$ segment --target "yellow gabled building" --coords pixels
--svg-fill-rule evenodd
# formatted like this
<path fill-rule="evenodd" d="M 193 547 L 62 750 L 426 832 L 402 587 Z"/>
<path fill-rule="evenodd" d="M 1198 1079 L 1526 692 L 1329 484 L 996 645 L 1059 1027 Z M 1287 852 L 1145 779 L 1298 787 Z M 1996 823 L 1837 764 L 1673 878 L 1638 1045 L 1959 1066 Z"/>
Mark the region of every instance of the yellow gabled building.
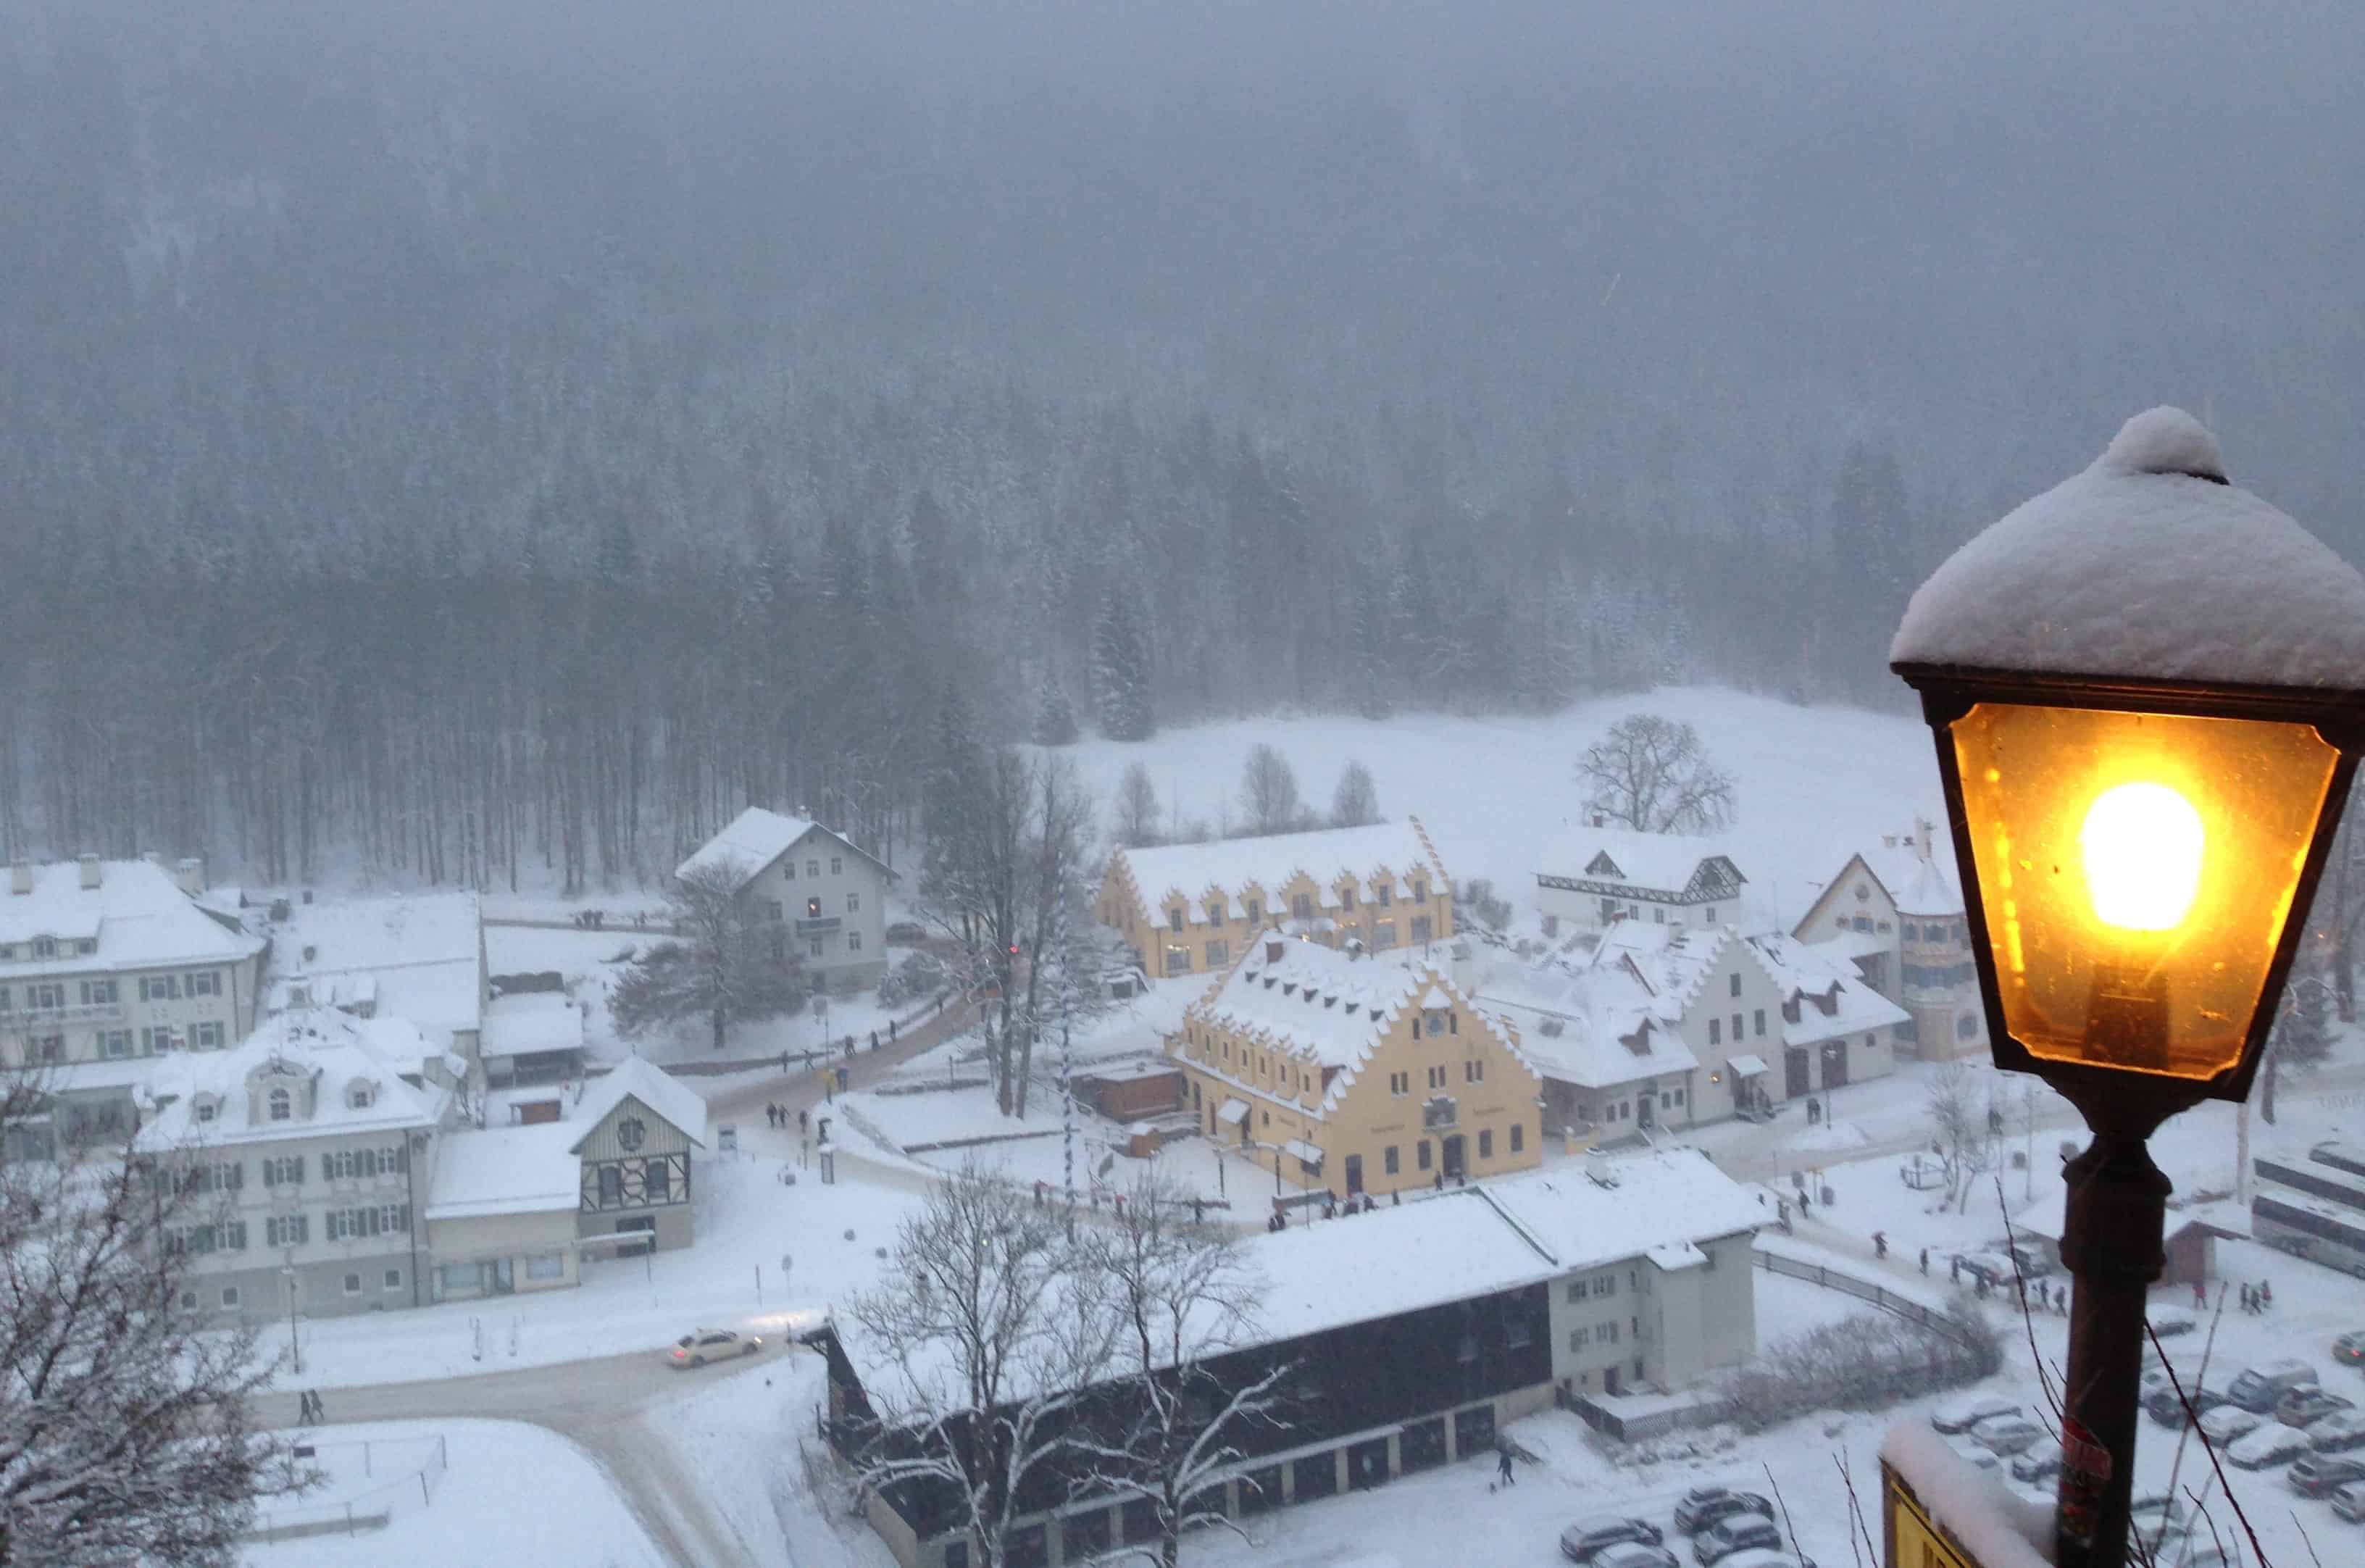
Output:
<path fill-rule="evenodd" d="M 1260 1164 L 1306 1186 L 1326 1186 L 1344 1198 L 1533 1169 L 1540 1162 L 1541 1079 L 1522 1055 L 1511 1026 L 1476 1006 L 1456 988 L 1445 968 L 1411 954 L 1362 956 L 1269 928 L 1258 934 L 1205 997 L 1191 1004 L 1167 1050 L 1186 1076 L 1189 1106 L 1208 1136 L 1246 1151 Z"/>

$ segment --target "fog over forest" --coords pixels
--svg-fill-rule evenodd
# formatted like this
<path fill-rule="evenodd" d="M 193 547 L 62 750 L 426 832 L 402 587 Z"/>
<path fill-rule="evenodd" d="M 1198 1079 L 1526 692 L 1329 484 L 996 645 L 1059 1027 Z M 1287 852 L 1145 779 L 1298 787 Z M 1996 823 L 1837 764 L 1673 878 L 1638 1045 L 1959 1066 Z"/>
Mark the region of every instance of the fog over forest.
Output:
<path fill-rule="evenodd" d="M 1534 708 L 1665 679 L 1715 679 L 1789 697 L 1902 704 L 1882 655 L 1910 586 L 1978 523 L 2091 459 L 2128 413 L 2175 401 L 2214 425 L 2236 474 L 2355 559 L 2365 535 L 2353 474 L 2365 368 L 2365 12 L 2349 4 L 1740 4 L 1023 3 L 321 5 L 0 0 L 0 836 L 9 853 L 208 853 L 275 880 L 340 864 L 495 885 L 546 855 L 572 886 L 646 875 L 745 801 L 801 803 L 880 842 L 907 831 L 928 737 L 948 721 L 1022 738 L 1054 685 L 1093 728 L 1126 686 L 1160 724 L 1269 709 Z"/>

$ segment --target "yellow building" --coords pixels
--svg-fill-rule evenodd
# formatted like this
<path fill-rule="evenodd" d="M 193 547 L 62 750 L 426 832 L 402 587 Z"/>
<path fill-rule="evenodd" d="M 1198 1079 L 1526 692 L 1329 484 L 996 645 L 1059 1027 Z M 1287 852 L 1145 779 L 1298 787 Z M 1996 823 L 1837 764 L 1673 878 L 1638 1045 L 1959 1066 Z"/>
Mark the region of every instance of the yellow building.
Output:
<path fill-rule="evenodd" d="M 1110 857 L 1095 908 L 1096 919 L 1123 936 L 1148 975 L 1160 978 L 1225 971 L 1255 934 L 1274 926 L 1332 947 L 1358 943 L 1373 951 L 1428 947 L 1454 935 L 1453 883 L 1417 817 L 1403 823 L 1116 851 Z"/>
<path fill-rule="evenodd" d="M 1267 929 L 1204 999 L 1191 1004 L 1168 1048 L 1188 1081 L 1189 1104 L 1210 1137 L 1236 1146 L 1293 1181 L 1352 1196 L 1533 1169 L 1540 1162 L 1541 1081 L 1507 1024 L 1473 1005 L 1440 968 L 1408 957 L 1361 957 Z"/>

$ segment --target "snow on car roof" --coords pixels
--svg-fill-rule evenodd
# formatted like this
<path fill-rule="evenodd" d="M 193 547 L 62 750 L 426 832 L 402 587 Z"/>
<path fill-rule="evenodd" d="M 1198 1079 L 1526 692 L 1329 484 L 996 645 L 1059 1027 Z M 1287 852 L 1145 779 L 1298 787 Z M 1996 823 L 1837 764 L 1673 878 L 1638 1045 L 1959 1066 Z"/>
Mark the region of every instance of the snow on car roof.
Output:
<path fill-rule="evenodd" d="M 2160 407 L 2134 417 L 2092 465 L 2022 505 L 1963 545 L 1913 593 L 1890 649 L 1892 661 L 2107 677 L 2225 681 L 2284 687 L 2365 689 L 2365 577 L 2281 510 L 2227 480 L 2214 436 L 2183 410 Z"/>

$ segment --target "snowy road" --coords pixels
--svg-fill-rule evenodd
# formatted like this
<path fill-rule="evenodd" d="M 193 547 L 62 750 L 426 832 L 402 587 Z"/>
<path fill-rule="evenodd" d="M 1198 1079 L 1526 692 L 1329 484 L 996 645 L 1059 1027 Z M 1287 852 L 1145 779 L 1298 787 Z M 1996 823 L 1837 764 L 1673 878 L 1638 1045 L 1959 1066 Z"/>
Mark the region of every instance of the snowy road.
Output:
<path fill-rule="evenodd" d="M 749 1374 L 801 1351 L 768 1346 L 751 1360 L 724 1367 L 677 1372 L 652 1351 L 428 1382 L 369 1385 L 328 1391 L 323 1394 L 330 1429 L 342 1423 L 469 1417 L 526 1421 L 549 1428 L 575 1440 L 595 1455 L 651 1537 L 682 1568 L 759 1568 L 764 1562 L 715 1507 L 667 1443 L 641 1431 L 641 1418 L 651 1406 L 704 1383 Z M 267 1428 L 295 1426 L 297 1397 L 292 1393 L 268 1394 L 257 1400 L 257 1419 Z"/>

